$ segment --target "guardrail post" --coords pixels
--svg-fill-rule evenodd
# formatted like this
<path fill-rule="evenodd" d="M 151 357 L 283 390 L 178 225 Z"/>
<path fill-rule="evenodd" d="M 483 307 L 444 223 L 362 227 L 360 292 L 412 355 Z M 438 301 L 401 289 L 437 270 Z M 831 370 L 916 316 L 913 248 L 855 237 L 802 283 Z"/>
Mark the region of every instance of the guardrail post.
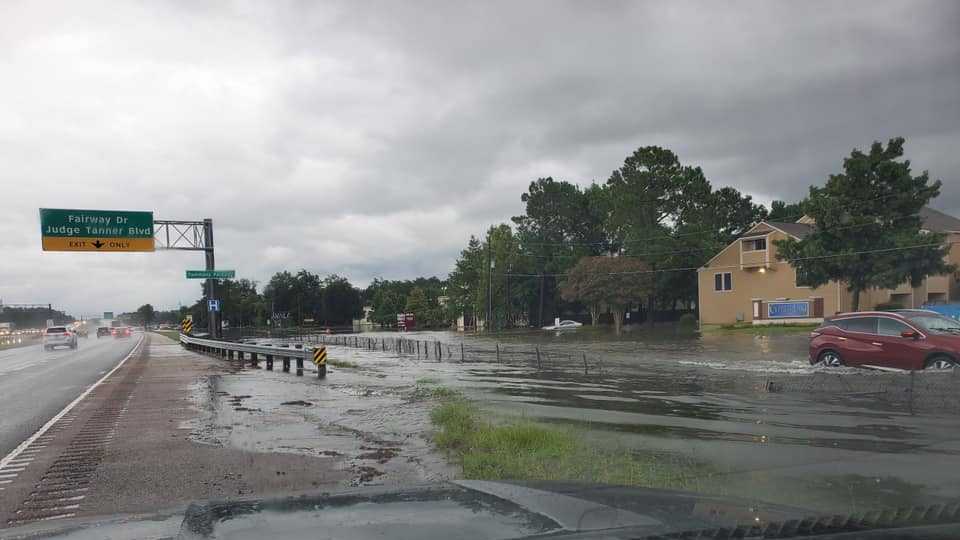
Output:
<path fill-rule="evenodd" d="M 244 352 L 242 351 L 237 351 L 237 358 L 241 364 L 241 366 L 244 360 Z"/>
<path fill-rule="evenodd" d="M 289 372 L 290 370 L 290 358 L 288 357 L 283 357 L 282 360 L 282 371 L 285 372 Z"/>
<path fill-rule="evenodd" d="M 258 357 L 257 353 L 250 353 L 251 359 L 251 366 L 256 367 L 258 367 Z"/>
<path fill-rule="evenodd" d="M 296 375 L 298 376 L 302 376 L 303 374 L 303 359 L 302 357 L 298 357 L 297 359 L 296 357 Z"/>
<path fill-rule="evenodd" d="M 273 368 L 273 355 L 266 355 L 266 369 L 272 372 Z"/>

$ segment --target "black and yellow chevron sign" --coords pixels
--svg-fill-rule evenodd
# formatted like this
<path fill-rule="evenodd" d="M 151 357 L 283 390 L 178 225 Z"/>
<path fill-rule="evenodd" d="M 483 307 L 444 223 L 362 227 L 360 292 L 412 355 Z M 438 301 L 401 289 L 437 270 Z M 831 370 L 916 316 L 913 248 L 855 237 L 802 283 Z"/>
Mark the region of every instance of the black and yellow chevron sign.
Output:
<path fill-rule="evenodd" d="M 181 324 L 181 326 L 182 332 L 187 334 L 191 333 L 192 329 L 192 320 L 190 319 L 184 319 Z"/>
<path fill-rule="evenodd" d="M 325 365 L 327 360 L 327 354 L 325 346 L 319 348 L 315 348 L 313 352 L 313 363 L 318 366 Z"/>

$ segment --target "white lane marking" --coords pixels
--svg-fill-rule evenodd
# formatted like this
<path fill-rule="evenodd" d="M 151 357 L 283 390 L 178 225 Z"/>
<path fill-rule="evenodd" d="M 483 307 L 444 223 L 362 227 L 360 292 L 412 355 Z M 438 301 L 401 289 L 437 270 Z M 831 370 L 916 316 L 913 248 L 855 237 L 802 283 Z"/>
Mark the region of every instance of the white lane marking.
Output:
<path fill-rule="evenodd" d="M 0 473 L 19 472 L 23 471 L 27 467 L 23 466 L 23 467 L 18 466 L 14 466 L 12 467 L 0 467 Z"/>
<path fill-rule="evenodd" d="M 19 445 L 6 456 L 0 460 L 0 469 L 2 469 L 11 461 L 15 459 L 35 441 L 42 436 L 62 418 L 66 415 L 89 394 L 125 363 L 130 358 L 137 352 L 143 343 L 144 337 L 141 335 L 138 342 L 124 358 L 113 368 L 106 374 L 94 383 L 45 424 L 40 429 Z"/>
<path fill-rule="evenodd" d="M 0 485 L 7 484 L 9 484 L 13 482 L 13 480 L 0 480 Z"/>
<path fill-rule="evenodd" d="M 19 475 L 16 473 L 12 474 L 0 474 L 0 479 L 16 478 Z"/>

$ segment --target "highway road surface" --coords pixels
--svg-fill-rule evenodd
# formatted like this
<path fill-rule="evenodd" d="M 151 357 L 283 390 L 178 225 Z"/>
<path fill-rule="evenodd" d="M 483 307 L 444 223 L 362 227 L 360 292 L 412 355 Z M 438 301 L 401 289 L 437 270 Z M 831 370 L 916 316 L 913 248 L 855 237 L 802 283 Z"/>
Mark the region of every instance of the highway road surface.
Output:
<path fill-rule="evenodd" d="M 38 341 L 36 345 L 0 351 L 0 458 L 5 456 L 122 360 L 136 344 L 139 334 L 134 334 L 131 338 L 119 339 L 108 337 L 98 339 L 94 336 L 79 339 L 79 349 L 58 348 L 53 351 L 44 351 Z"/>

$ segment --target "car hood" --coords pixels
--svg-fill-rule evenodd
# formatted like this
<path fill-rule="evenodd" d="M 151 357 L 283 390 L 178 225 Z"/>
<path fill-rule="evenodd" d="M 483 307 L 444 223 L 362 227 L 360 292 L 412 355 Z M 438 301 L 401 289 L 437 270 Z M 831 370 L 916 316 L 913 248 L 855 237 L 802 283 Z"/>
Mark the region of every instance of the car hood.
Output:
<path fill-rule="evenodd" d="M 871 524 L 860 517 L 832 517 L 825 520 L 803 519 L 813 514 L 803 509 L 673 491 L 572 483 L 457 481 L 395 490 L 370 488 L 269 499 L 216 501 L 193 504 L 182 510 L 156 514 L 34 524 L 0 531 L 1 538 L 66 538 L 77 540 L 92 538 L 275 539 L 328 538 L 355 540 L 392 538 L 418 540 L 449 539 L 498 539 L 548 536 L 553 538 L 614 539 L 662 537 L 687 532 L 696 538 L 732 538 L 773 531 L 778 538 L 813 535 L 825 538 L 846 538 L 851 531 L 859 538 L 867 538 Z M 921 537 L 955 538 L 958 530 L 951 524 L 944 536 L 928 536 L 937 530 L 927 527 Z M 898 529 L 898 538 L 912 538 L 905 529 Z M 891 527 L 897 520 L 885 519 L 883 527 Z M 942 525 L 943 519 L 933 521 Z"/>

